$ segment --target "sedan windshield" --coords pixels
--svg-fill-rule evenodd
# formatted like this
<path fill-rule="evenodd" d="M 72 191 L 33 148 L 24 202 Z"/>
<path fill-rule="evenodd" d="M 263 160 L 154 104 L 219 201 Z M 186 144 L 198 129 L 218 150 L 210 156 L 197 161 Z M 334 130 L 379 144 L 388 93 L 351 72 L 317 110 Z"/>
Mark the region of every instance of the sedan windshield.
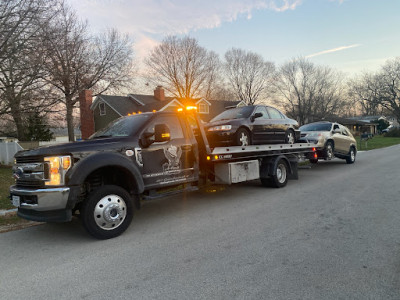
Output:
<path fill-rule="evenodd" d="M 300 129 L 302 131 L 330 131 L 332 126 L 332 124 L 330 123 L 323 123 L 321 124 L 309 124 L 301 126 Z"/>
<path fill-rule="evenodd" d="M 246 118 L 250 117 L 251 114 L 254 108 L 253 106 L 246 106 L 244 107 L 229 109 L 225 111 L 213 118 L 210 122 L 212 122 L 224 120 L 228 120 Z"/>
<path fill-rule="evenodd" d="M 124 117 L 118 119 L 111 123 L 104 129 L 98 131 L 89 138 L 92 139 L 107 137 L 124 137 L 129 136 L 137 132 L 137 130 L 141 128 L 144 123 L 150 118 L 151 114 L 141 114 L 137 115 Z"/>

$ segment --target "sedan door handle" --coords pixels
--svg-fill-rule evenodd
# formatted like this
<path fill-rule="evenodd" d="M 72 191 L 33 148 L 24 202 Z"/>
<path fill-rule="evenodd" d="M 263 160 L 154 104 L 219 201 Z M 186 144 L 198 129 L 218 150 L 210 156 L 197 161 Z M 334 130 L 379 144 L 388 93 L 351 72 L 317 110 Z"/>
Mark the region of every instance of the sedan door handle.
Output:
<path fill-rule="evenodd" d="M 181 146 L 182 150 L 191 150 L 192 149 L 192 145 L 188 144 L 190 145 L 183 145 Z"/>

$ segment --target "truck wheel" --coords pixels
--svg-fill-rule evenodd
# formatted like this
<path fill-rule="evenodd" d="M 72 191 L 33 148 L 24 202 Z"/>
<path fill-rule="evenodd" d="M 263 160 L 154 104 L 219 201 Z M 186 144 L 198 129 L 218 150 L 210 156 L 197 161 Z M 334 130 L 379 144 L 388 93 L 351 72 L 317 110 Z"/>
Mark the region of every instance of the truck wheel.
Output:
<path fill-rule="evenodd" d="M 82 223 L 87 232 L 96 238 L 101 239 L 107 239 L 115 237 L 123 233 L 127 229 L 131 222 L 133 217 L 133 202 L 128 192 L 119 186 L 111 185 L 104 185 L 93 191 L 84 202 L 82 206 Z"/>
<path fill-rule="evenodd" d="M 240 128 L 236 133 L 236 146 L 246 146 L 251 145 L 251 139 L 250 134 L 246 129 L 242 128 Z"/>
<path fill-rule="evenodd" d="M 280 159 L 277 164 L 276 170 L 275 171 L 275 175 L 271 175 L 271 177 L 269 178 L 261 178 L 261 182 L 263 186 L 269 186 L 277 188 L 280 188 L 286 186 L 288 179 L 288 175 L 289 171 L 287 163 L 284 159 Z"/>
<path fill-rule="evenodd" d="M 350 149 L 349 156 L 346 157 L 346 162 L 347 164 L 351 164 L 355 162 L 356 157 L 356 153 L 354 147 L 351 147 Z"/>

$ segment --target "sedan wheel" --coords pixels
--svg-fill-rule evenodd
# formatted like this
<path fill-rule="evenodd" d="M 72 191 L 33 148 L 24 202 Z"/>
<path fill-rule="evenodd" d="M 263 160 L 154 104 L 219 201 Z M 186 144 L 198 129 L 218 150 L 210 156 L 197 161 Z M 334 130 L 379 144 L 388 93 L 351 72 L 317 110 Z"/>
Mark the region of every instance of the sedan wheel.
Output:
<path fill-rule="evenodd" d="M 236 134 L 236 145 L 239 146 L 247 146 L 251 144 L 250 136 L 249 132 L 245 129 L 241 128 L 243 129 L 239 129 Z"/>
<path fill-rule="evenodd" d="M 286 134 L 285 141 L 285 143 L 290 144 L 294 144 L 295 142 L 295 135 L 293 131 L 292 130 L 288 130 Z"/>

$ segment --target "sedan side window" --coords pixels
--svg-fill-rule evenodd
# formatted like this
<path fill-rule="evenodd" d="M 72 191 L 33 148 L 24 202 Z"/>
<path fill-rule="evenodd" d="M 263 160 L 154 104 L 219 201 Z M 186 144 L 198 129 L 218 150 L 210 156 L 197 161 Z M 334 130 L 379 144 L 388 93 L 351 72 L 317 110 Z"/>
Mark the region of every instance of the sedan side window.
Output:
<path fill-rule="evenodd" d="M 274 108 L 270 107 L 267 107 L 268 112 L 272 119 L 281 119 L 283 118 L 280 112 Z"/>
<path fill-rule="evenodd" d="M 263 119 L 270 119 L 270 118 L 265 108 L 266 107 L 257 107 L 254 113 L 262 113 L 262 117 L 259 118 Z"/>

